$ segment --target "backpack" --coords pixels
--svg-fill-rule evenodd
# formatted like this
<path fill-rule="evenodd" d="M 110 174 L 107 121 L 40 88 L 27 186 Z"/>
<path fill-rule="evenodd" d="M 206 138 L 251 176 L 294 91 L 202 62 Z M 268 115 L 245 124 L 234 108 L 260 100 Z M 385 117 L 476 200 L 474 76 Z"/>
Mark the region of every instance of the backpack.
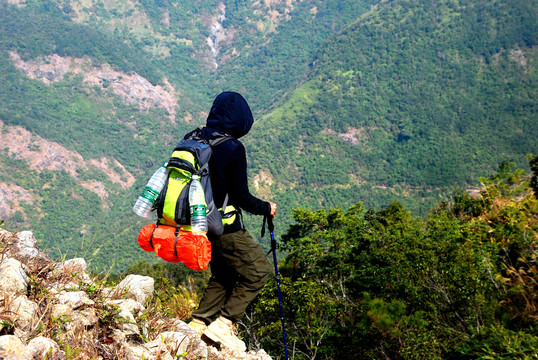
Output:
<path fill-rule="evenodd" d="M 146 251 L 154 251 L 156 255 L 169 262 L 181 262 L 193 270 L 203 270 L 207 269 L 211 256 L 211 245 L 206 235 L 195 235 L 190 232 L 190 214 L 189 191 L 192 180 L 192 175 L 198 175 L 203 189 L 207 206 L 206 212 L 208 227 L 208 234 L 219 235 L 223 234 L 223 216 L 214 203 L 209 173 L 209 161 L 214 147 L 228 140 L 233 139 L 230 135 L 214 132 L 207 141 L 201 137 L 201 130 L 197 128 L 185 136 L 174 149 L 171 157 L 167 164 L 168 177 L 154 205 L 158 218 L 157 224 L 145 226 L 139 233 L 138 242 L 141 248 Z M 222 209 L 227 209 L 227 194 Z"/>
<path fill-rule="evenodd" d="M 214 147 L 228 140 L 233 139 L 230 135 L 214 132 L 208 141 L 200 137 L 202 131 L 198 128 L 189 133 L 176 146 L 168 163 L 167 168 L 169 173 L 168 178 L 155 203 L 159 224 L 178 227 L 190 232 L 190 208 L 188 198 L 192 175 L 199 175 L 200 181 L 204 191 L 207 208 L 206 212 L 208 225 L 208 234 L 221 235 L 223 231 L 222 216 L 214 202 L 209 173 L 209 161 Z M 226 208 L 227 196 L 223 207 Z"/>

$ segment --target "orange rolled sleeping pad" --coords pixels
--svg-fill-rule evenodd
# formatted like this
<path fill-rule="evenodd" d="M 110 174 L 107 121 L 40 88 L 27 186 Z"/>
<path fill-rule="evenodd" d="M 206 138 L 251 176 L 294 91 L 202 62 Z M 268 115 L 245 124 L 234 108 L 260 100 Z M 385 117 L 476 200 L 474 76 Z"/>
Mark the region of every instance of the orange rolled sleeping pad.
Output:
<path fill-rule="evenodd" d="M 211 244 L 206 235 L 194 235 L 189 231 L 179 230 L 176 237 L 176 228 L 171 226 L 159 225 L 156 229 L 154 223 L 143 227 L 140 232 L 138 238 L 138 244 L 144 250 L 150 252 L 155 252 L 156 255 L 168 262 L 178 263 L 179 262 L 183 263 L 188 267 L 194 270 L 203 270 L 207 269 L 211 258 Z"/>

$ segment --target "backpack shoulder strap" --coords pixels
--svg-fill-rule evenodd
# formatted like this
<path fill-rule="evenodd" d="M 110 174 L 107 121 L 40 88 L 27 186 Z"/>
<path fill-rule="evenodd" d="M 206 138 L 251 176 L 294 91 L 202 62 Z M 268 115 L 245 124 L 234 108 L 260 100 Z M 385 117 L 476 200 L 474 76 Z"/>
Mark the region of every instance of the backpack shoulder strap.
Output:
<path fill-rule="evenodd" d="M 190 132 L 185 135 L 183 140 L 187 140 L 191 139 L 196 140 L 200 140 L 201 138 L 201 130 L 200 128 L 196 128 L 196 129 Z"/>
<path fill-rule="evenodd" d="M 226 141 L 233 139 L 235 138 L 227 133 L 213 132 L 210 137 L 209 144 L 211 147 L 215 147 L 221 144 Z"/>
<path fill-rule="evenodd" d="M 207 140 L 201 137 L 201 129 L 197 128 L 184 136 L 184 140 L 193 140 L 208 144 L 212 147 L 216 147 L 224 142 L 230 140 L 235 138 L 228 134 L 216 131 L 211 134 L 209 140 Z"/>

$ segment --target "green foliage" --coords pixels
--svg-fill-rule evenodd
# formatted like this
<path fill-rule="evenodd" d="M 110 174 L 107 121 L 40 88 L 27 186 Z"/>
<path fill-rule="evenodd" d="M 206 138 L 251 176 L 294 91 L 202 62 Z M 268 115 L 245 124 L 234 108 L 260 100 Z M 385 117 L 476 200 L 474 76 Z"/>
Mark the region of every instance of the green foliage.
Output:
<path fill-rule="evenodd" d="M 282 234 L 292 218 L 292 209 L 347 208 L 358 202 L 379 210 L 394 201 L 404 204 L 413 215 L 425 215 L 447 187 L 475 185 L 476 174 L 491 174 L 494 165 L 507 158 L 523 168 L 523 155 L 535 148 L 536 79 L 536 6 L 530 1 L 457 2 L 453 1 L 308 0 L 296 2 L 225 1 L 224 39 L 215 60 L 206 43 L 211 24 L 220 12 L 217 1 L 188 1 L 86 2 L 76 9 L 77 3 L 30 0 L 19 6 L 0 3 L 0 119 L 9 126 L 20 126 L 83 156 L 85 160 L 116 159 L 138 180 L 127 190 L 110 181 L 102 172 L 80 170 L 76 180 L 59 171 L 33 171 L 0 148 L 1 182 L 22 186 L 37 201 L 18 210 L 5 222 L 16 230 L 31 229 L 51 255 L 86 256 L 93 271 L 123 272 L 133 263 L 153 260 L 152 255 L 142 252 L 133 242 L 144 222 L 133 216 L 130 208 L 152 172 L 184 133 L 203 122 L 212 100 L 220 90 L 240 90 L 250 103 L 258 120 L 245 140 L 251 175 L 268 174 L 271 181 L 263 190 L 263 197 L 279 203 L 278 228 Z M 139 74 L 154 84 L 172 84 L 180 106 L 173 122 L 163 110 L 140 111 L 137 106 L 128 105 L 111 93 L 112 83 L 88 89 L 81 75 L 67 73 L 62 81 L 47 85 L 29 78 L 14 67 L 8 53 L 14 50 L 24 61 L 41 60 L 50 54 L 91 60 L 95 67 L 107 62 L 116 71 Z M 108 198 L 103 200 L 80 184 L 97 179 L 108 191 Z M 247 219 L 247 226 L 258 229 L 260 221 Z"/>
<path fill-rule="evenodd" d="M 532 171 L 532 176 L 530 185 L 533 190 L 536 197 L 538 197 L 538 156 L 532 157 L 532 155 L 528 155 L 530 159 L 529 164 Z"/>
<path fill-rule="evenodd" d="M 254 1 L 243 1 L 244 5 L 236 1 L 228 1 L 224 26 L 229 29 L 237 29 L 236 41 L 230 46 L 224 46 L 222 50 L 223 57 L 230 56 L 231 60 L 220 65 L 215 79 L 223 89 L 232 86 L 237 89 L 244 90 L 255 109 L 265 109 L 298 84 L 309 70 L 315 53 L 337 32 L 369 9 L 370 5 L 379 2 L 375 0 L 357 1 L 339 0 L 310 0 L 293 3 L 287 15 L 282 16 L 287 12 L 283 3 L 267 3 L 263 5 L 283 17 L 276 31 L 265 30 L 274 26 L 276 21 L 267 16 L 267 8 L 260 9 L 260 4 Z M 264 23 L 267 28 L 261 30 L 255 27 L 260 23 Z M 244 49 L 234 56 L 234 49 Z"/>
<path fill-rule="evenodd" d="M 301 26 L 283 17 L 281 30 L 262 34 L 268 37 L 279 36 L 278 42 L 288 49 L 285 53 L 268 44 L 258 41 L 262 35 L 256 27 L 256 21 L 267 20 L 259 8 L 265 5 L 249 1 L 246 7 L 229 4 L 225 27 L 236 35 L 234 43 L 222 42 L 221 56 L 225 59 L 237 49 L 240 55 L 231 55 L 230 68 L 224 60 L 217 75 L 205 65 L 209 53 L 205 43 L 210 30 L 207 21 L 216 11 L 217 1 L 196 2 L 144 1 L 135 4 L 93 3 L 91 17 L 84 13 L 89 9 L 76 10 L 67 3 L 28 1 L 22 6 L 0 5 L 0 50 L 3 55 L 0 61 L 0 119 L 9 126 L 20 126 L 49 141 L 55 142 L 89 160 L 105 157 L 117 159 L 138 180 L 130 189 L 122 189 L 99 172 L 79 171 L 76 181 L 64 173 L 53 171 L 35 171 L 6 152 L 0 154 L 1 169 L 0 180 L 8 184 L 15 184 L 29 191 L 40 204 L 29 204 L 5 221 L 15 230 L 32 229 L 44 248 L 53 256 L 85 256 L 93 271 L 125 271 L 131 264 L 152 258 L 131 243 L 144 223 L 131 214 L 130 208 L 155 167 L 169 155 L 170 149 L 184 133 L 203 122 L 203 116 L 198 114 L 209 109 L 212 99 L 220 89 L 237 89 L 245 94 L 255 110 L 259 112 L 287 89 L 296 86 L 301 77 L 290 77 L 278 69 L 284 58 L 291 71 L 307 71 L 308 60 L 329 33 L 336 31 L 368 7 L 361 2 L 348 1 L 327 3 L 317 0 L 298 4 L 292 11 L 290 19 L 303 18 Z M 115 70 L 127 73 L 136 72 L 154 84 L 162 84 L 165 76 L 180 94 L 180 108 L 172 130 L 170 120 L 160 109 L 142 112 L 135 106 L 124 104 L 109 91 L 111 86 L 88 88 L 83 82 L 83 76 L 67 73 L 63 80 L 47 86 L 24 75 L 14 67 L 9 55 L 13 50 L 25 61 L 44 59 L 48 55 L 89 59 L 96 66 L 107 62 Z M 80 181 L 101 181 L 108 193 L 108 198 L 103 200 L 81 186 Z M 139 29 L 129 29 L 134 16 L 148 16 L 151 23 Z M 317 6 L 319 14 L 308 21 L 310 10 Z M 257 80 L 262 76 L 272 81 L 270 87 Z M 166 25 L 162 20 L 167 12 L 170 24 Z M 254 21 L 248 25 L 242 20 L 249 17 Z M 190 124 L 181 120 L 187 117 L 194 118 Z M 288 36 L 292 32 L 301 35 L 297 37 Z M 279 76 L 265 76 L 268 71 Z"/>
<path fill-rule="evenodd" d="M 0 182 L 18 185 L 31 192 L 35 203 L 23 205 L 5 223 L 16 230 L 31 228 L 51 256 L 84 256 L 94 271 L 125 271 L 152 276 L 157 280 L 155 298 L 148 311 L 187 318 L 206 280 L 207 273 L 190 273 L 185 267 L 157 264 L 152 254 L 141 251 L 133 240 L 145 222 L 132 215 L 131 206 L 152 172 L 169 154 L 170 148 L 188 130 L 202 123 L 213 98 L 221 89 L 242 91 L 259 119 L 246 139 L 251 175 L 266 173 L 272 178 L 265 193 L 280 205 L 276 232 L 282 235 L 285 256 L 280 267 L 289 344 L 294 358 L 344 359 L 355 353 L 366 359 L 536 358 L 536 324 L 538 203 L 529 186 L 537 192 L 537 160 L 530 155 L 531 179 L 513 166 L 526 167 L 522 156 L 536 147 L 537 7 L 534 0 L 488 1 L 331 1 L 311 0 L 290 2 L 226 1 L 224 28 L 229 37 L 222 41 L 216 70 L 206 41 L 219 1 L 153 1 L 93 3 L 92 15 L 76 19 L 76 10 L 62 2 L 28 0 L 21 7 L 0 3 L 0 119 L 9 126 L 20 126 L 87 159 L 116 158 L 138 181 L 125 190 L 98 171 L 80 170 L 76 179 L 62 171 L 31 169 L 26 162 L 0 148 Z M 24 76 L 10 61 L 9 51 L 15 51 L 26 61 L 52 54 L 90 59 L 97 65 L 107 62 L 116 71 L 136 72 L 154 84 L 163 84 L 165 77 L 176 89 L 180 107 L 173 123 L 162 110 L 140 111 L 137 106 L 127 105 L 110 93 L 110 84 L 88 89 L 80 76 L 69 74 L 61 81 L 48 86 Z M 272 354 L 283 356 L 275 280 L 271 279 L 253 308 L 263 347 Z M 486 174 L 478 199 L 460 190 L 428 211 L 446 187 L 475 185 L 478 174 Z M 110 195 L 105 201 L 79 183 L 98 179 Z M 105 327 L 115 322 L 115 309 L 102 308 L 100 319 Z M 257 230 L 260 219 L 247 218 L 247 227 Z M 145 25 L 129 28 L 134 19 Z M 100 289 L 88 289 L 98 299 Z M 493 167 L 503 162 L 495 175 Z"/>
<path fill-rule="evenodd" d="M 538 358 L 538 337 L 535 330 L 531 328 L 527 331 L 514 331 L 499 325 L 494 324 L 485 328 L 478 334 L 465 344 L 461 351 L 462 355 L 467 355 L 467 358 L 490 360 L 497 359 L 522 359 L 529 360 Z"/>
<path fill-rule="evenodd" d="M 492 1 L 485 3 L 444 1 L 393 1 L 379 5 L 347 26 L 319 51 L 306 81 L 261 121 L 255 129 L 260 135 L 253 141 L 261 152 L 270 151 L 279 154 L 279 163 L 259 159 L 254 169 L 270 169 L 272 176 L 290 186 L 273 186 L 277 200 L 289 201 L 289 187 L 310 195 L 324 207 L 347 207 L 359 200 L 377 208 L 388 205 L 392 198 L 407 205 L 416 214 L 424 215 L 433 204 L 431 200 L 419 209 L 417 203 L 434 198 L 444 188 L 458 185 L 465 187 L 472 185 L 479 175 L 493 173 L 495 165 L 506 159 L 515 160 L 520 167 L 526 167 L 523 156 L 536 146 L 537 129 L 535 125 L 536 97 L 536 46 L 537 41 L 536 8 L 531 1 Z M 331 203 L 344 188 L 347 197 Z M 297 197 L 294 201 L 310 201 L 309 195 Z M 384 189 L 373 194 L 367 185 Z M 421 193 L 409 193 L 409 189 L 418 189 Z M 274 132 L 275 128 L 286 129 L 286 132 Z M 390 192 L 388 199 L 382 195 Z M 327 192 L 318 191 L 322 186 Z"/>
<path fill-rule="evenodd" d="M 439 203 L 424 219 L 414 217 L 401 204 L 394 202 L 379 211 L 365 209 L 361 203 L 344 212 L 341 208 L 315 211 L 302 209 L 294 210 L 294 221 L 286 234 L 282 237 L 287 256 L 280 264 L 283 299 L 288 337 L 295 359 L 325 359 L 344 358 L 350 354 L 361 354 L 364 359 L 390 358 L 401 359 L 504 358 L 534 358 L 536 347 L 536 316 L 538 275 L 536 253 L 538 242 L 538 202 L 529 189 L 528 176 L 508 163 L 503 163 L 497 174 L 486 179 L 480 198 L 471 198 L 465 193 L 457 192 L 451 200 Z M 275 283 L 271 281 L 255 305 L 257 322 L 265 324 L 259 328 L 259 337 L 272 339 L 262 343 L 265 349 L 273 349 L 275 354 L 282 354 L 281 344 L 276 340 L 280 331 Z"/>
<path fill-rule="evenodd" d="M 108 63 L 126 72 L 135 71 L 154 83 L 158 83 L 162 76 L 149 58 L 135 50 L 127 44 L 119 44 L 116 40 L 96 29 L 75 24 L 57 12 L 46 11 L 44 4 L 36 9 L 31 5 L 26 8 L 20 8 L 2 3 L 0 7 L 1 24 L 0 31 L 11 36 L 3 37 L 0 46 L 2 50 L 18 51 L 25 60 L 55 53 L 61 56 L 83 57 L 88 56 L 96 60 L 100 63 Z M 47 8 L 57 8 L 52 2 L 48 2 Z"/>

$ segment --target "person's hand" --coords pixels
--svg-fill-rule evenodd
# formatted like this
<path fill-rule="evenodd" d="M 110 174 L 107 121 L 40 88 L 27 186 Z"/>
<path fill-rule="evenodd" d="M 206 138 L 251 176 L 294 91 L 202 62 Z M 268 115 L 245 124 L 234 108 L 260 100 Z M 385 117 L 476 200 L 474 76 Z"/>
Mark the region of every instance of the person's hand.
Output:
<path fill-rule="evenodd" d="M 269 202 L 271 207 L 271 211 L 270 213 L 271 217 L 273 217 L 274 219 L 276 212 L 277 208 L 277 204 L 272 202 Z"/>

